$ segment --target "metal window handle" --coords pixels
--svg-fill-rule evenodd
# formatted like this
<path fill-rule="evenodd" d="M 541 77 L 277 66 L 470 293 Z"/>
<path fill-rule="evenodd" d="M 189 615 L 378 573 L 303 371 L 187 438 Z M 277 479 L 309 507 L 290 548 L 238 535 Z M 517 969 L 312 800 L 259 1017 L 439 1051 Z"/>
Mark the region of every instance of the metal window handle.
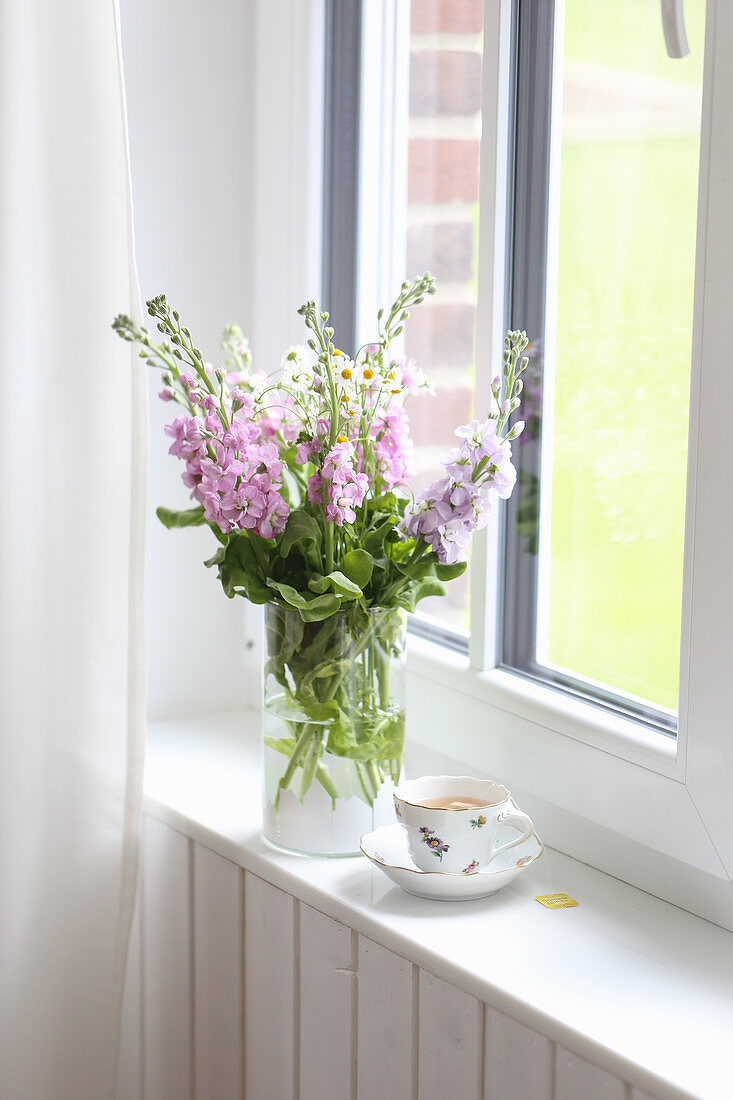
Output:
<path fill-rule="evenodd" d="M 667 52 L 669 57 L 675 59 L 680 59 L 690 53 L 686 35 L 684 16 L 683 0 L 661 0 L 662 24 Z"/>

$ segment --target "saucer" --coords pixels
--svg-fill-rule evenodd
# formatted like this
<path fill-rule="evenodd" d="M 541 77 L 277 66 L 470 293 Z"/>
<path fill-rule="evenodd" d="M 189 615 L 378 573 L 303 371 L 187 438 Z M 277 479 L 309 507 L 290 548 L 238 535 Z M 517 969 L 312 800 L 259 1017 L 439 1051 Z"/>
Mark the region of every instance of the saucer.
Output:
<path fill-rule="evenodd" d="M 444 872 L 425 872 L 416 867 L 409 853 L 407 839 L 403 828 L 398 822 L 392 825 L 379 827 L 361 837 L 361 849 L 364 855 L 396 884 L 409 894 L 434 900 L 459 901 L 487 897 L 509 884 L 541 855 L 544 849 L 539 837 L 533 833 L 519 845 L 497 855 L 486 869 L 464 874 L 455 874 Z"/>

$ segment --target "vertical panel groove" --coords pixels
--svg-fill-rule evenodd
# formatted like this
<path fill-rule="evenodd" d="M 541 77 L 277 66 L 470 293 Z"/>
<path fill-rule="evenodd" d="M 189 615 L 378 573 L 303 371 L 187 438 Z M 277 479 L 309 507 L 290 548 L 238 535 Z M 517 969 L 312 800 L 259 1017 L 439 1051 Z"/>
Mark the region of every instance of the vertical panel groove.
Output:
<path fill-rule="evenodd" d="M 557 1058 L 558 1050 L 557 1043 L 551 1040 L 551 1075 L 552 1073 L 550 1089 L 551 1100 L 556 1100 L 557 1092 L 556 1084 L 557 1080 Z"/>
<path fill-rule="evenodd" d="M 196 1045 L 195 1022 L 196 988 L 196 973 L 195 950 L 196 935 L 195 912 L 195 867 L 194 844 L 190 836 L 187 840 L 188 872 L 189 942 L 189 961 L 191 990 L 189 1028 L 191 1091 L 194 1100 L 200 1100 L 196 1095 Z"/>
<path fill-rule="evenodd" d="M 419 1013 L 420 991 L 420 968 L 413 962 L 412 967 L 412 1094 L 412 1100 L 419 1100 L 419 1030 L 420 1018 Z"/>
<path fill-rule="evenodd" d="M 481 1003 L 480 1008 L 480 1030 L 481 1040 L 480 1044 L 481 1070 L 479 1080 L 479 1100 L 481 1100 L 488 1095 L 488 1072 L 486 1050 L 486 1026 L 487 1012 L 485 1003 Z"/>
<path fill-rule="evenodd" d="M 246 1007 L 246 901 L 245 893 L 246 889 L 246 875 L 243 869 L 239 869 L 240 881 L 240 907 L 241 957 L 241 987 L 240 991 L 241 1019 L 240 1025 L 241 1029 L 241 1100 L 246 1100 L 246 1067 L 247 1063 L 246 1042 L 246 1021 L 245 1017 Z"/>
<path fill-rule="evenodd" d="M 140 1045 L 140 1083 L 141 1095 L 140 1100 L 146 1100 L 146 1076 L 145 1072 L 146 1058 L 146 1011 L 145 978 L 147 965 L 146 956 L 145 917 L 146 896 L 144 866 L 145 857 L 145 848 L 144 841 L 146 833 L 145 825 L 146 815 L 143 815 L 141 827 L 141 847 L 138 884 L 140 913 L 140 954 L 141 958 L 140 1017 L 141 1040 Z"/>
<path fill-rule="evenodd" d="M 297 1100 L 300 1096 L 300 1050 L 301 1046 L 300 1025 L 300 969 L 301 963 L 300 934 L 300 926 L 301 904 L 298 899 L 294 899 L 294 914 L 293 925 L 294 947 L 293 978 L 294 986 L 293 1009 L 293 1099 Z"/>
<path fill-rule="evenodd" d="M 359 989 L 359 937 L 357 932 L 352 929 L 351 938 L 351 966 L 352 970 L 351 987 L 351 1063 L 351 1100 L 357 1100 L 358 1072 L 358 1011 Z"/>

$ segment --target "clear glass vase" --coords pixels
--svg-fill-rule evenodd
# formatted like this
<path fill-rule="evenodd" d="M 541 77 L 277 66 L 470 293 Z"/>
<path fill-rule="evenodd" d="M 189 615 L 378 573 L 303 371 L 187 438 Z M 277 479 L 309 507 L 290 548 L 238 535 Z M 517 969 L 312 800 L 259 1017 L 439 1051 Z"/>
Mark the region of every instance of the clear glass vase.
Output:
<path fill-rule="evenodd" d="M 358 854 L 360 835 L 395 819 L 391 793 L 399 779 L 404 755 L 406 614 L 403 610 L 374 608 L 366 612 L 357 606 L 318 622 L 304 622 L 297 610 L 270 604 L 265 607 L 264 746 L 264 834 L 267 840 L 285 849 L 313 855 L 340 856 Z"/>

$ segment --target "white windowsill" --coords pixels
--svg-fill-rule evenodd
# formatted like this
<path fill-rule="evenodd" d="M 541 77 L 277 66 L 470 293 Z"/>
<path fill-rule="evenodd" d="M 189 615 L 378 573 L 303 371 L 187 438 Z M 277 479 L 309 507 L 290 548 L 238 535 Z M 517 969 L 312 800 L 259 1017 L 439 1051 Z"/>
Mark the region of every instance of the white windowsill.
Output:
<path fill-rule="evenodd" d="M 316 860 L 284 855 L 268 847 L 261 838 L 258 714 L 212 714 L 155 723 L 149 732 L 145 782 L 145 811 L 229 859 L 436 974 L 658 1098 L 729 1098 L 731 1089 L 723 1064 L 733 1033 L 733 957 L 731 933 L 552 850 L 503 892 L 482 901 L 458 903 L 429 902 L 404 894 L 363 858 Z M 578 908 L 553 912 L 534 901 L 537 894 L 567 892 L 579 902 Z"/>

